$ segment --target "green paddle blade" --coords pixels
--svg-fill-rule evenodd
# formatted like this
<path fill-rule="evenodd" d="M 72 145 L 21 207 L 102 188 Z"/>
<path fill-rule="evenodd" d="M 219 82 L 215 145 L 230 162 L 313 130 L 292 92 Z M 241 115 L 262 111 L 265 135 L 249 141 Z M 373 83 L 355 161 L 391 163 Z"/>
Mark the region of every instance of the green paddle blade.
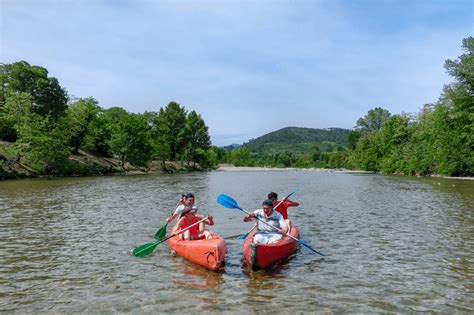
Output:
<path fill-rule="evenodd" d="M 132 251 L 133 256 L 142 257 L 149 254 L 153 252 L 154 248 L 159 244 L 161 243 L 161 241 L 159 242 L 151 243 L 147 243 L 136 248 Z"/>
<path fill-rule="evenodd" d="M 159 229 L 155 234 L 154 237 L 158 239 L 162 239 L 166 236 L 167 230 L 167 223 Z"/>

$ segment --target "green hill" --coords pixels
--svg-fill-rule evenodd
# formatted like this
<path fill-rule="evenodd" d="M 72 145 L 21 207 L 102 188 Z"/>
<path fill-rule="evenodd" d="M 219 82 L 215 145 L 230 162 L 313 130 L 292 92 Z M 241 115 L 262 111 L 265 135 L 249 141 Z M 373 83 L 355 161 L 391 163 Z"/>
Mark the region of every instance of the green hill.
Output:
<path fill-rule="evenodd" d="M 334 151 L 341 147 L 346 149 L 347 145 L 347 137 L 351 130 L 339 128 L 318 129 L 295 127 L 286 127 L 251 140 L 250 140 L 242 146 L 248 147 L 252 152 L 259 153 L 263 153 L 267 154 L 287 151 L 291 151 L 295 153 L 306 153 L 317 144 L 321 152 L 328 151 Z"/>

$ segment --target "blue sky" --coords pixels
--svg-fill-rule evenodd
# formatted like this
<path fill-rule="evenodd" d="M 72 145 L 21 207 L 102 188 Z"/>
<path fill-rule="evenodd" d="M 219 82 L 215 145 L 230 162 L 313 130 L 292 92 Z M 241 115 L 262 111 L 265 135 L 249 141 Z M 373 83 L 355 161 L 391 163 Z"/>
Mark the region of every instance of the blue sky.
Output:
<path fill-rule="evenodd" d="M 334 0 L 241 1 L 203 0 L 199 1 L 105 0 L 0 0 L 0 62 L 7 63 L 23 60 L 46 68 L 73 97 L 95 97 L 103 108 L 119 106 L 131 112 L 157 111 L 171 101 L 177 101 L 189 111 L 197 110 L 209 127 L 212 142 L 216 145 L 240 143 L 286 126 L 321 128 L 337 127 L 353 128 L 357 119 L 379 105 L 394 114 L 418 112 L 423 104 L 436 102 L 444 85 L 452 81 L 443 67 L 445 59 L 455 59 L 462 53 L 461 40 L 474 34 L 474 1 L 446 0 L 383 1 L 369 0 L 338 1 Z"/>

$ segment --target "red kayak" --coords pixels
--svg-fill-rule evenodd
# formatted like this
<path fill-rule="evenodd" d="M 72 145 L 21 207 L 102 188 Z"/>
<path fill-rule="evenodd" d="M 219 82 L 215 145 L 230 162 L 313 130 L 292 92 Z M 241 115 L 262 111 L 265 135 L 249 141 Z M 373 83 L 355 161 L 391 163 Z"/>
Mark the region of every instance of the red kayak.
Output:
<path fill-rule="evenodd" d="M 226 246 L 224 240 L 216 234 L 211 231 L 212 239 L 192 240 L 182 240 L 180 235 L 174 236 L 167 241 L 170 248 L 180 256 L 198 265 L 210 270 L 217 271 L 223 267 L 226 253 Z M 178 227 L 176 224 L 171 231 L 172 234 L 177 231 Z"/>
<path fill-rule="evenodd" d="M 245 260 L 250 267 L 255 270 L 267 268 L 276 263 L 286 259 L 296 250 L 298 243 L 293 239 L 285 235 L 283 238 L 276 242 L 268 244 L 257 244 L 253 243 L 253 238 L 257 231 L 252 231 L 244 241 L 242 248 L 243 256 Z M 289 234 L 299 240 L 299 232 L 292 224 Z"/>

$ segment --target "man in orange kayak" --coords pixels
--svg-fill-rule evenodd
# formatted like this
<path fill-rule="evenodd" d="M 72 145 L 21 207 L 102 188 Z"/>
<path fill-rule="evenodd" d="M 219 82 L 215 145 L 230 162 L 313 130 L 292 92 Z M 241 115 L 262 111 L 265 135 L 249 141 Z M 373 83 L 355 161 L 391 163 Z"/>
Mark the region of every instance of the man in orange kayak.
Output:
<path fill-rule="evenodd" d="M 267 244 L 275 242 L 282 238 L 282 233 L 284 234 L 288 232 L 288 227 L 282 215 L 278 212 L 273 210 L 273 204 L 272 200 L 265 200 L 262 204 L 262 209 L 258 209 L 248 215 L 244 218 L 244 222 L 248 222 L 253 219 L 258 218 L 257 225 L 257 232 L 254 238 L 253 242 L 260 244 Z"/>
<path fill-rule="evenodd" d="M 270 192 L 268 195 L 268 199 L 272 201 L 273 203 L 274 210 L 275 210 L 282 214 L 283 218 L 286 220 L 288 219 L 287 208 L 292 207 L 299 206 L 299 203 L 288 199 L 284 199 L 280 201 L 278 199 L 278 194 L 274 192 Z"/>

